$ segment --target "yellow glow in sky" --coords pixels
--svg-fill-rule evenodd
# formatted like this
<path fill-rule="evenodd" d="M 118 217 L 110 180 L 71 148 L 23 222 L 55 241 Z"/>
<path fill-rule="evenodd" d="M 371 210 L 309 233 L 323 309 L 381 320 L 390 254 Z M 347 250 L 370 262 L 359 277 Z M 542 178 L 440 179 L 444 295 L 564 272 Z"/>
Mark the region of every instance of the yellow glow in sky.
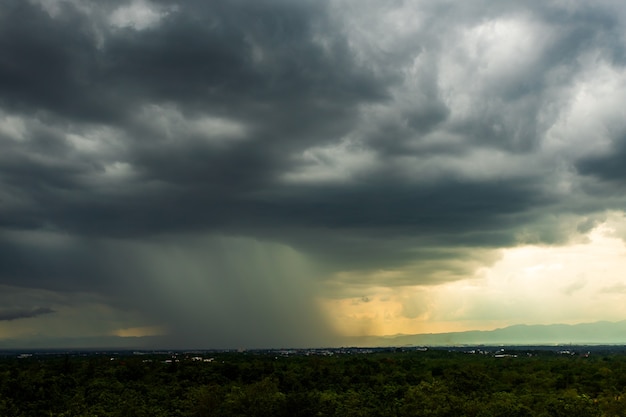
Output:
<path fill-rule="evenodd" d="M 619 235 L 626 226 L 623 216 L 616 215 L 587 233 L 585 242 L 563 246 L 522 246 L 500 250 L 500 258 L 495 263 L 478 268 L 473 273 L 462 279 L 437 285 L 393 287 L 376 286 L 363 289 L 363 296 L 359 298 L 322 298 L 320 302 L 338 333 L 348 336 L 430 333 L 475 330 L 486 330 L 517 324 L 583 323 L 602 320 L 617 321 L 626 319 L 626 245 Z"/>
<path fill-rule="evenodd" d="M 145 326 L 141 327 L 136 327 L 120 329 L 116 330 L 113 334 L 120 337 L 133 337 L 156 336 L 163 335 L 167 334 L 167 330 L 160 326 Z"/>

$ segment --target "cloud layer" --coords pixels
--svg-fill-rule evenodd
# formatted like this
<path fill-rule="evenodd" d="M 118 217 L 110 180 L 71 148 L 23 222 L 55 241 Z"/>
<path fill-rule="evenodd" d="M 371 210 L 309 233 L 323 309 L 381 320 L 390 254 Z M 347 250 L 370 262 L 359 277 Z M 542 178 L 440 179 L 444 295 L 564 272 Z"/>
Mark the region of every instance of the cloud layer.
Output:
<path fill-rule="evenodd" d="M 496 260 L 496 249 L 528 244 L 560 245 L 580 240 L 611 211 L 624 210 L 622 159 L 626 150 L 626 32 L 624 8 L 617 2 L 495 2 L 405 1 L 390 3 L 343 0 L 313 1 L 117 1 L 104 4 L 83 0 L 8 0 L 0 9 L 0 284 L 29 291 L 51 291 L 60 305 L 102 305 L 134 317 L 126 327 L 166 325 L 182 340 L 201 345 L 293 344 L 332 339 L 312 298 L 348 296 L 365 287 L 429 286 L 457 280 Z M 102 331 L 116 332 L 117 316 Z M 198 338 L 198 325 L 214 336 Z"/>
<path fill-rule="evenodd" d="M 53 309 L 43 307 L 39 307 L 29 310 L 4 310 L 0 311 L 0 321 L 9 321 L 28 318 L 31 318 L 46 314 L 54 313 Z"/>

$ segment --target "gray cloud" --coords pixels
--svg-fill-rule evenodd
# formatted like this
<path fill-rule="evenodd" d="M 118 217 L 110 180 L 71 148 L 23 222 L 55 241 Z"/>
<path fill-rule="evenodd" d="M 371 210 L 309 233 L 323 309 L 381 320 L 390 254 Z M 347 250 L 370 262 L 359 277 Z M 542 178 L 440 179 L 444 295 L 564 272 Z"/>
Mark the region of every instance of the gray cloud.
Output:
<path fill-rule="evenodd" d="M 626 155 L 626 134 L 622 134 L 621 137 L 617 136 L 610 152 L 603 155 L 596 155 L 585 158 L 578 161 L 577 166 L 578 170 L 583 174 L 593 176 L 602 180 L 610 182 L 619 185 L 623 183 L 626 178 L 626 169 L 623 165 L 624 158 Z"/>
<path fill-rule="evenodd" d="M 0 8 L 0 206 L 0 284 L 62 292 L 80 291 L 101 294 L 116 308 L 140 310 L 152 318 L 179 328 L 182 339 L 211 344 L 211 340 L 194 339 L 190 317 L 227 315 L 228 319 L 209 321 L 212 332 L 234 343 L 239 336 L 221 329 L 261 330 L 278 340 L 298 328 L 286 318 L 292 309 L 314 329 L 324 325 L 302 291 L 293 286 L 286 297 L 268 290 L 275 264 L 237 269 L 259 242 L 287 258 L 301 257 L 315 263 L 306 278 L 317 281 L 338 271 L 365 272 L 383 268 L 411 268 L 418 273 L 379 285 L 429 284 L 461 276 L 476 265 L 463 259 L 493 260 L 489 250 L 526 243 L 562 244 L 589 229 L 582 226 L 609 209 L 622 209 L 620 164 L 626 127 L 614 105 L 624 98 L 625 29 L 620 5 L 613 2 L 552 4 L 530 1 L 507 4 L 485 1 L 457 2 L 244 1 L 108 3 L 104 5 L 88 1 L 5 1 Z M 222 300 L 246 300 L 243 305 L 219 302 L 209 309 L 198 299 L 186 313 L 176 314 L 176 303 L 152 284 L 167 271 L 172 276 L 193 264 L 195 272 L 183 273 L 183 282 L 202 282 Z M 174 266 L 155 271 L 151 266 L 174 253 L 183 253 Z M 282 306 L 262 316 L 263 327 L 245 322 L 268 305 Z M 280 286 L 288 289 L 294 269 L 278 274 Z M 202 245 L 231 259 L 220 267 L 221 258 L 198 250 Z M 258 334 L 248 339 L 270 343 Z M 252 298 L 249 287 L 264 297 Z"/>
<path fill-rule="evenodd" d="M 0 310 L 0 321 L 10 321 L 22 319 L 32 318 L 43 315 L 54 313 L 55 311 L 49 308 L 41 307 L 30 309 L 9 310 L 5 309 Z"/>

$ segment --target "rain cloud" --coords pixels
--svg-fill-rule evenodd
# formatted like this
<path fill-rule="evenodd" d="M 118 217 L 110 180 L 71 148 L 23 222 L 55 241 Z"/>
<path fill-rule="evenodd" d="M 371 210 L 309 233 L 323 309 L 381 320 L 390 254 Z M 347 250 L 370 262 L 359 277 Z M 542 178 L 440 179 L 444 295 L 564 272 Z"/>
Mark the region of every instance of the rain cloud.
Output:
<path fill-rule="evenodd" d="M 118 329 L 124 314 L 130 317 L 128 327 L 161 326 L 168 327 L 172 345 L 215 346 L 311 345 L 335 340 L 315 299 L 357 293 L 361 285 L 392 287 L 448 283 L 496 260 L 495 249 L 527 244 L 556 245 L 581 239 L 584 229 L 625 206 L 623 157 L 626 152 L 626 15 L 618 1 L 584 2 L 403 1 L 390 3 L 348 0 L 170 1 L 6 0 L 0 6 L 0 282 L 25 298 L 0 315 L 0 320 L 32 319 L 63 309 L 97 305 L 114 319 L 97 321 L 106 335 Z M 21 305 L 42 291 L 53 295 L 48 308 Z"/>

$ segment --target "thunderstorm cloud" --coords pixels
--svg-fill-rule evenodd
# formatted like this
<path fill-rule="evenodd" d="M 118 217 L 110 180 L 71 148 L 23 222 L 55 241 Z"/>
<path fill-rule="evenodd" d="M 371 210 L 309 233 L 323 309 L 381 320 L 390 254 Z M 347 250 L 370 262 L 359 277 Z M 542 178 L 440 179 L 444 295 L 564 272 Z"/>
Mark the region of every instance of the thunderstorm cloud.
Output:
<path fill-rule="evenodd" d="M 317 300 L 352 297 L 363 305 L 377 304 L 366 289 L 440 285 L 453 282 L 497 261 L 497 249 L 531 245 L 561 245 L 584 240 L 587 232 L 626 207 L 626 113 L 626 11 L 618 1 L 413 1 L 299 0 L 172 1 L 4 0 L 0 6 L 0 284 L 5 292 L 0 321 L 46 318 L 28 334 L 78 336 L 85 328 L 103 336 L 127 327 L 164 326 L 170 345 L 213 347 L 332 344 L 334 335 Z M 403 306 L 408 318 L 421 317 L 426 307 L 414 300 Z M 13 326 L 0 327 L 0 337 L 24 336 Z M 559 287 L 572 294 L 585 288 L 565 283 Z"/>

